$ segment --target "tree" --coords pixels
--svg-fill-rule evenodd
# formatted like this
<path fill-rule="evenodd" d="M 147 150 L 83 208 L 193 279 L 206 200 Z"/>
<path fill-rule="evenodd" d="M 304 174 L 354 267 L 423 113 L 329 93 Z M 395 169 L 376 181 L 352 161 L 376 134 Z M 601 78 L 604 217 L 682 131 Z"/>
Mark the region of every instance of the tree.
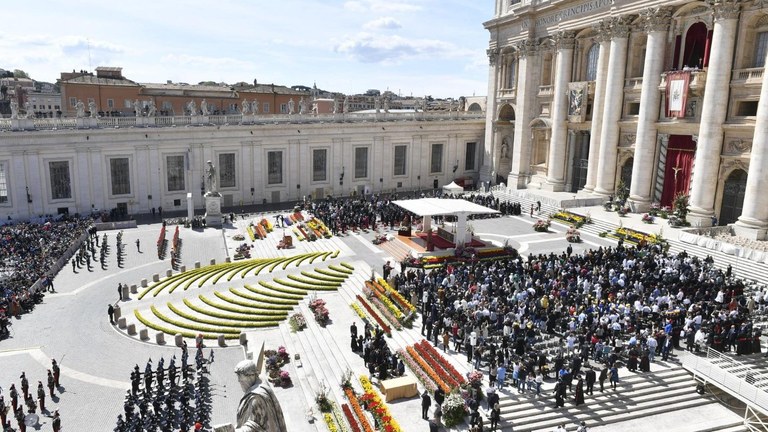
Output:
<path fill-rule="evenodd" d="M 24 71 L 19 69 L 15 69 L 13 72 L 13 76 L 16 78 L 30 78 L 28 74 Z"/>

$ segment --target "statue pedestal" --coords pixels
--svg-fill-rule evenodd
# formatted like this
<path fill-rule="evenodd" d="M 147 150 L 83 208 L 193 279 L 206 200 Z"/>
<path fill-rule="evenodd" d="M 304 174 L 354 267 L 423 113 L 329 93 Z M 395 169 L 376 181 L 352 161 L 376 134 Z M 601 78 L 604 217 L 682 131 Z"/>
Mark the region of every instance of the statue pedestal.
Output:
<path fill-rule="evenodd" d="M 204 195 L 206 212 L 204 217 L 206 222 L 206 226 L 210 226 L 220 228 L 222 225 L 221 200 L 222 198 L 220 194 L 209 192 Z"/>

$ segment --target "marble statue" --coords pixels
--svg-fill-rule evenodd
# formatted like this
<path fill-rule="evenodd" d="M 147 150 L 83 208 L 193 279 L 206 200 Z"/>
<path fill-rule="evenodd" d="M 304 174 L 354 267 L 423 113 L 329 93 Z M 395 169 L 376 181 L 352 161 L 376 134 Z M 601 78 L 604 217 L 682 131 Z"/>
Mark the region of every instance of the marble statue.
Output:
<path fill-rule="evenodd" d="M 216 170 L 212 162 L 213 161 L 208 160 L 205 170 L 205 176 L 206 194 L 217 194 Z"/>
<path fill-rule="evenodd" d="M 192 116 L 197 115 L 197 111 L 196 104 L 194 100 L 190 100 L 187 104 L 187 112 L 188 110 L 190 116 Z"/>
<path fill-rule="evenodd" d="M 428 98 L 424 97 L 421 102 L 421 105 L 422 111 L 426 112 L 427 108 L 427 99 Z"/>
<path fill-rule="evenodd" d="M 389 98 L 387 97 L 386 96 L 383 100 L 383 111 L 386 113 L 390 112 L 389 111 Z"/>
<path fill-rule="evenodd" d="M 251 113 L 255 115 L 259 113 L 259 103 L 257 99 L 255 97 L 254 99 L 251 103 Z"/>
<path fill-rule="evenodd" d="M 34 113 L 32 107 L 32 105 L 30 101 L 26 101 L 24 105 L 25 111 L 25 118 L 29 118 L 34 117 Z"/>
<path fill-rule="evenodd" d="M 15 98 L 12 98 L 10 102 L 11 114 L 11 119 L 18 119 L 19 117 L 18 111 L 19 111 L 18 103 Z"/>
<path fill-rule="evenodd" d="M 97 107 L 95 101 L 89 101 L 88 106 L 88 108 L 90 112 L 90 117 L 93 118 L 97 118 L 98 116 Z"/>
<path fill-rule="evenodd" d="M 338 114 L 339 112 L 339 100 L 336 98 L 334 98 L 333 107 L 333 114 Z"/>
<path fill-rule="evenodd" d="M 343 111 L 345 114 L 349 112 L 349 97 L 347 96 L 345 96 L 343 103 Z"/>
<path fill-rule="evenodd" d="M 264 347 L 263 343 L 257 361 L 249 360 L 243 360 L 236 366 L 235 371 L 244 394 L 239 403 L 237 414 L 236 432 L 287 432 L 283 414 L 280 404 L 268 383 L 259 377 L 263 366 L 264 356 Z"/>
<path fill-rule="evenodd" d="M 374 100 L 374 104 L 375 112 L 378 113 L 380 112 L 381 106 L 381 101 L 379 97 L 375 97 Z"/>
<path fill-rule="evenodd" d="M 299 114 L 302 115 L 306 114 L 306 110 L 307 104 L 304 98 L 302 97 L 301 96 L 299 103 Z"/>
<path fill-rule="evenodd" d="M 137 117 L 141 117 L 142 115 L 142 108 L 141 104 L 138 99 L 135 99 L 133 103 L 133 106 L 136 118 Z"/>
<path fill-rule="evenodd" d="M 76 117 L 81 118 L 85 117 L 85 107 L 84 103 L 80 100 L 78 99 L 75 106 L 76 110 Z"/>
<path fill-rule="evenodd" d="M 200 106 L 201 114 L 204 116 L 209 115 L 207 102 L 204 98 L 201 102 Z"/>
<path fill-rule="evenodd" d="M 153 99 L 149 99 L 148 104 L 148 111 L 147 116 L 150 117 L 154 117 L 156 114 L 156 106 Z"/>
<path fill-rule="evenodd" d="M 288 103 L 288 114 L 290 115 L 294 114 L 295 108 L 295 103 L 292 98 L 291 98 Z"/>
<path fill-rule="evenodd" d="M 241 109 L 241 113 L 242 115 L 246 115 L 248 112 L 250 108 L 250 105 L 247 99 L 243 99 L 242 103 L 241 104 L 242 108 Z"/>
<path fill-rule="evenodd" d="M 509 149 L 508 138 L 503 138 L 502 143 L 500 150 L 500 155 L 502 160 L 506 160 L 509 159 Z"/>

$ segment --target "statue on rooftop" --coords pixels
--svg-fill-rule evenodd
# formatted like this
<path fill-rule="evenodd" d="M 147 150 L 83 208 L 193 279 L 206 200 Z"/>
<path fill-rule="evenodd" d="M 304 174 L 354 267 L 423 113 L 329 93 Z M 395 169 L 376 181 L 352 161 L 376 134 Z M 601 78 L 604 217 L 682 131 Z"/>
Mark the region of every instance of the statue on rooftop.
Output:
<path fill-rule="evenodd" d="M 90 117 L 93 118 L 97 118 L 98 116 L 97 107 L 95 101 L 89 101 L 88 106 L 88 108 L 90 112 Z"/>
<path fill-rule="evenodd" d="M 255 115 L 259 113 L 259 103 L 257 98 L 253 98 L 255 99 L 251 102 L 251 111 L 253 115 Z"/>
<path fill-rule="evenodd" d="M 295 103 L 293 99 L 291 98 L 288 103 L 288 114 L 290 115 L 294 114 L 295 110 Z"/>
<path fill-rule="evenodd" d="M 10 104 L 11 112 L 11 119 L 18 119 L 19 115 L 18 114 L 18 103 L 15 98 L 11 98 Z"/>
<path fill-rule="evenodd" d="M 194 100 L 190 100 L 187 104 L 187 112 L 188 110 L 190 116 L 192 116 L 197 115 L 197 111 L 196 104 Z"/>
<path fill-rule="evenodd" d="M 148 102 L 148 110 L 147 117 L 154 117 L 156 114 L 156 107 L 153 99 L 149 99 Z"/>
<path fill-rule="evenodd" d="M 85 106 L 82 100 L 78 99 L 75 105 L 76 111 L 76 117 L 79 118 L 83 118 L 85 115 Z"/>
<path fill-rule="evenodd" d="M 343 111 L 345 114 L 348 113 L 350 108 L 349 103 L 349 96 L 345 96 L 343 103 Z"/>
<path fill-rule="evenodd" d="M 250 105 L 247 99 L 243 99 L 241 104 L 242 108 L 241 109 L 241 113 L 242 115 L 246 115 L 248 112 L 250 108 Z"/>
<path fill-rule="evenodd" d="M 213 194 L 217 193 L 216 176 L 216 170 L 212 162 L 213 161 L 208 160 L 205 170 L 205 176 L 206 194 Z"/>
<path fill-rule="evenodd" d="M 208 109 L 207 101 L 204 98 L 201 102 L 200 106 L 201 114 L 205 116 L 209 114 Z"/>

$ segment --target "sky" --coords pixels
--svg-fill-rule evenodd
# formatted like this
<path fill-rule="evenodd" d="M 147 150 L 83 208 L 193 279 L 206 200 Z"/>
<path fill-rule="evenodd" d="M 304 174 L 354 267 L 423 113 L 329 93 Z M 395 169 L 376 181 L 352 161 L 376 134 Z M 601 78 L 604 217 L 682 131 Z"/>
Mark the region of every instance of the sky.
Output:
<path fill-rule="evenodd" d="M 176 82 L 197 83 L 202 81 L 275 83 L 288 86 L 317 84 L 318 88 L 350 94 L 362 93 L 369 89 L 389 90 L 404 96 L 431 96 L 439 98 L 487 94 L 488 61 L 485 53 L 490 35 L 481 24 L 493 17 L 493 0 L 157 0 L 111 1 L 107 0 L 38 0 L 40 6 L 16 9 L 5 17 L 0 39 L 0 68 L 25 70 L 34 80 L 53 82 L 65 71 L 94 69 L 99 66 L 120 66 L 126 78 L 143 83 Z"/>

